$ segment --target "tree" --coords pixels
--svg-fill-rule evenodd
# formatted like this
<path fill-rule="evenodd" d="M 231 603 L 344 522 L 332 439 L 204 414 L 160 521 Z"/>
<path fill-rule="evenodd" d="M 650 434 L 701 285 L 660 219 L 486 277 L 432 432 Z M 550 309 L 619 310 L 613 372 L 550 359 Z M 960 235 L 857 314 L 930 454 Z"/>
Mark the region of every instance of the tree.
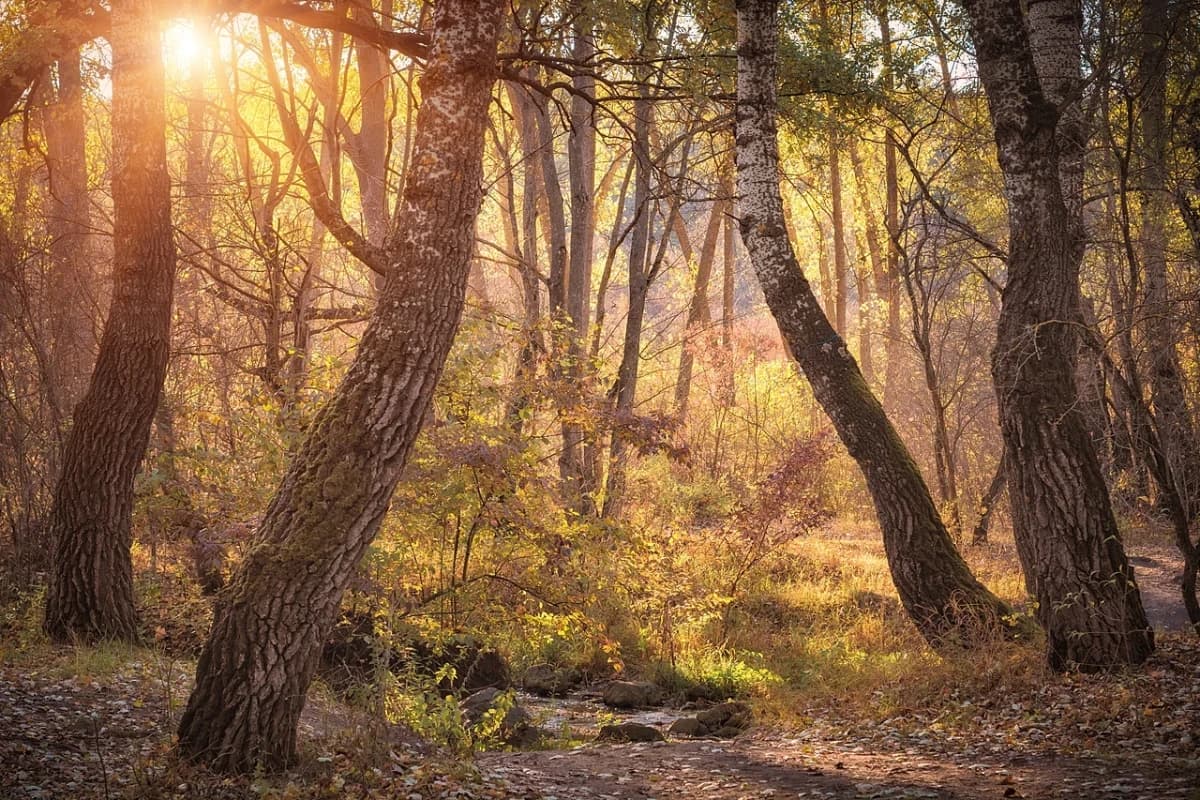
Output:
<path fill-rule="evenodd" d="M 915 463 L 865 381 L 843 341 L 820 308 L 798 264 L 786 229 L 779 183 L 780 176 L 776 124 L 777 0 L 738 0 L 737 157 L 737 211 L 741 232 L 768 303 L 795 357 L 842 440 L 864 474 L 881 527 L 892 575 L 904 606 L 922 634 L 936 647 L 969 639 L 976 624 L 988 629 L 1008 612 L 1004 604 L 975 579 L 955 548 Z"/>
<path fill-rule="evenodd" d="M 149 0 L 116 0 L 112 10 L 113 94 L 113 296 L 88 390 L 76 409 L 51 510 L 50 527 L 55 549 L 44 622 L 47 634 L 56 641 L 137 638 L 130 551 L 134 477 L 145 451 L 167 368 L 176 255 L 172 238 L 170 187 L 166 163 L 164 93 L 159 36 Z"/>
<path fill-rule="evenodd" d="M 1153 633 L 1146 620 L 1132 570 L 1126 559 L 1099 461 L 1078 407 L 1075 380 L 1076 325 L 1080 317 L 1079 269 L 1083 250 L 1081 203 L 1083 132 L 1078 101 L 1081 11 L 1074 0 L 1046 0 L 1031 6 L 1026 19 L 1018 5 L 998 0 L 964 0 L 976 49 L 979 71 L 989 102 L 996 145 L 1007 193 L 1010 236 L 1008 281 L 1004 289 L 992 370 L 997 394 L 1013 510 L 1014 535 L 1030 593 L 1037 599 L 1037 617 L 1047 632 L 1048 662 L 1056 669 L 1102 670 L 1141 662 L 1153 651 Z"/>
<path fill-rule="evenodd" d="M 228 772 L 281 768 L 295 760 L 298 721 L 323 643 L 336 618 L 347 583 L 377 531 L 425 415 L 461 317 L 473 247 L 474 223 L 480 206 L 483 138 L 496 66 L 496 46 L 502 6 L 498 1 L 448 0 L 436 6 L 431 47 L 421 84 L 423 101 L 418 112 L 412 162 L 388 241 L 386 282 L 351 367 L 338 390 L 313 421 L 257 531 L 253 547 L 217 604 L 213 626 L 197 666 L 197 681 L 180 724 L 179 745 L 183 755 Z"/>

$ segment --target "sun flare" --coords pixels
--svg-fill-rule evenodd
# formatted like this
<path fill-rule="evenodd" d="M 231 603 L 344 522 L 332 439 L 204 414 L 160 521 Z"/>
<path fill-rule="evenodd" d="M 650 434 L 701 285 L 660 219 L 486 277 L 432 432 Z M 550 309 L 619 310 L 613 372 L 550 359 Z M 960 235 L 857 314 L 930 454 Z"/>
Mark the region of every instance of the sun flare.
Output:
<path fill-rule="evenodd" d="M 171 71 L 187 72 L 199 61 L 203 59 L 206 47 L 204 33 L 190 20 L 177 20 L 170 23 L 164 32 L 163 41 L 164 62 Z"/>

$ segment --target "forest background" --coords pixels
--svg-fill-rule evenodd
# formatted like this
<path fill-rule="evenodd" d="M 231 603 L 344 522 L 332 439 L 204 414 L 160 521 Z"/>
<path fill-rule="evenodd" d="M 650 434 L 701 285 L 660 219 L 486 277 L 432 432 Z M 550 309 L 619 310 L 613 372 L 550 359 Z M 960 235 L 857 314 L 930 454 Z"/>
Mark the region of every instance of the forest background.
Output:
<path fill-rule="evenodd" d="M 1023 411 L 998 408 L 1005 289 L 1031 247 L 1014 200 L 1015 173 L 978 33 L 989 3 L 785 3 L 778 21 L 779 188 L 784 226 L 835 338 L 793 340 L 739 231 L 747 155 L 734 141 L 738 30 L 733 8 L 716 2 L 590 2 L 506 7 L 496 25 L 499 76 L 478 116 L 481 191 L 461 324 L 427 409 L 412 421 L 411 452 L 377 533 L 341 577 L 340 628 L 368 634 L 383 652 L 406 646 L 498 648 L 515 673 L 546 663 L 593 678 L 646 675 L 682 695 L 755 697 L 779 714 L 795 696 L 886 697 L 869 714 L 981 672 L 1073 666 L 1096 670 L 1142 660 L 1136 623 L 1094 664 L 1048 626 L 1036 560 L 1069 551 L 1046 522 L 1042 555 L 1014 539 L 1006 485 L 1017 476 L 1016 509 L 1038 507 L 1035 457 L 1004 447 Z M 5 516 L 6 640 L 36 639 L 49 584 L 51 638 L 141 639 L 182 654 L 200 653 L 213 621 L 212 601 L 270 531 L 267 510 L 349 371 L 406 231 L 404 186 L 449 194 L 461 180 L 437 172 L 417 130 L 424 72 L 438 38 L 432 5 L 382 3 L 11 3 L 4 6 L 0 202 L 0 506 Z M 1196 5 L 1149 2 L 1064 4 L 1079 36 L 1061 96 L 1039 62 L 1044 96 L 1072 126 L 1057 146 L 1067 212 L 1079 218 L 1076 301 L 1064 301 L 1069 402 L 1101 479 L 1072 502 L 1109 507 L 1125 539 L 1181 573 L 1174 624 L 1197 625 L 1195 516 L 1200 507 L 1200 111 Z M 842 448 L 848 424 L 825 400 L 808 351 L 844 344 L 928 484 L 948 552 L 882 546 L 868 455 Z M 933 616 L 903 586 L 904 558 L 938 572 L 973 571 L 1007 615 L 1005 625 L 950 636 L 974 654 L 947 657 L 944 603 Z M 63 599 L 63 541 L 99 495 L 113 536 L 102 586 Z M 437 730 L 440 692 L 389 678 L 374 700 L 385 715 Z M 122 185 L 122 169 L 158 146 L 164 174 Z M 130 342 L 156 341 L 143 362 L 103 352 L 119 327 Z M 116 425 L 98 396 L 127 400 L 129 426 Z M 1027 50 L 1037 63 L 1041 17 L 1030 7 Z M 120 21 L 125 19 L 131 78 L 120 84 Z M 112 614 L 60 610 L 89 596 Z M 1105 547 L 1083 538 L 1071 566 Z"/>

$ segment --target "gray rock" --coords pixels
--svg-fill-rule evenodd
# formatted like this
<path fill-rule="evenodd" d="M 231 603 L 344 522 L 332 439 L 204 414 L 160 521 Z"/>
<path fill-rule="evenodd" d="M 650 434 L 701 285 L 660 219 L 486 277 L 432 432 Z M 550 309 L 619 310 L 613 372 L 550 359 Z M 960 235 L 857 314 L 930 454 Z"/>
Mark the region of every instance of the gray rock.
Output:
<path fill-rule="evenodd" d="M 731 739 L 736 737 L 745 732 L 745 729 L 740 727 L 729 725 L 727 725 L 712 732 L 712 736 L 722 739 Z"/>
<path fill-rule="evenodd" d="M 709 735 L 709 728 L 697 718 L 693 717 L 688 717 L 675 720 L 668 729 L 668 733 L 673 736 L 696 737 L 703 737 Z"/>
<path fill-rule="evenodd" d="M 605 688 L 602 699 L 606 705 L 617 708 L 638 708 L 654 706 L 661 704 L 663 700 L 663 694 L 661 688 L 650 682 L 613 681 Z"/>
<path fill-rule="evenodd" d="M 725 702 L 697 714 L 697 719 L 711 730 L 716 730 L 727 726 L 745 730 L 749 728 L 751 723 L 751 711 L 746 704 L 738 702 Z"/>
<path fill-rule="evenodd" d="M 503 691 L 494 687 L 488 687 L 475 692 L 460 702 L 460 708 L 470 728 L 478 724 L 486 712 L 495 706 Z M 507 742 L 512 737 L 531 727 L 531 718 L 528 712 L 515 702 L 507 711 L 501 724 L 501 732 Z"/>
<path fill-rule="evenodd" d="M 597 741 L 638 742 L 652 742 L 665 741 L 664 735 L 657 728 L 636 723 L 625 723 L 602 726 L 597 737 Z"/>
<path fill-rule="evenodd" d="M 548 664 L 539 664 L 531 667 L 525 672 L 522 681 L 522 685 L 525 690 L 531 693 L 546 697 L 566 695 L 580 685 L 582 677 L 578 670 L 570 667 L 558 667 Z"/>

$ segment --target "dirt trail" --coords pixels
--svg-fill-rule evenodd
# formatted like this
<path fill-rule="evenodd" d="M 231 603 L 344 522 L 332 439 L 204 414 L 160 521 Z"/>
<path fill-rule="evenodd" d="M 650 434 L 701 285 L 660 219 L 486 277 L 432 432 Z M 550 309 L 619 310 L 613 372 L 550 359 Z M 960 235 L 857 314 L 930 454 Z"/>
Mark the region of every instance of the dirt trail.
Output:
<path fill-rule="evenodd" d="M 1148 800 L 1200 798 L 1200 768 L 1134 759 L 1009 754 L 991 755 L 938 753 L 913 747 L 888 751 L 846 741 L 778 738 L 760 734 L 729 743 L 699 741 L 620 745 L 588 745 L 569 752 L 493 753 L 479 757 L 485 780 L 504 786 L 509 797 L 569 800 L 643 800 L 677 798 L 692 800 L 749 800 L 757 798 L 951 798 L 962 800 L 993 798 L 1135 798 Z"/>
<path fill-rule="evenodd" d="M 1129 559 L 1134 568 L 1136 578 L 1148 618 L 1155 628 L 1170 631 L 1187 631 L 1190 627 L 1186 611 L 1182 603 L 1180 581 L 1183 569 L 1183 561 L 1178 549 L 1170 545 L 1140 543 L 1129 547 Z"/>

